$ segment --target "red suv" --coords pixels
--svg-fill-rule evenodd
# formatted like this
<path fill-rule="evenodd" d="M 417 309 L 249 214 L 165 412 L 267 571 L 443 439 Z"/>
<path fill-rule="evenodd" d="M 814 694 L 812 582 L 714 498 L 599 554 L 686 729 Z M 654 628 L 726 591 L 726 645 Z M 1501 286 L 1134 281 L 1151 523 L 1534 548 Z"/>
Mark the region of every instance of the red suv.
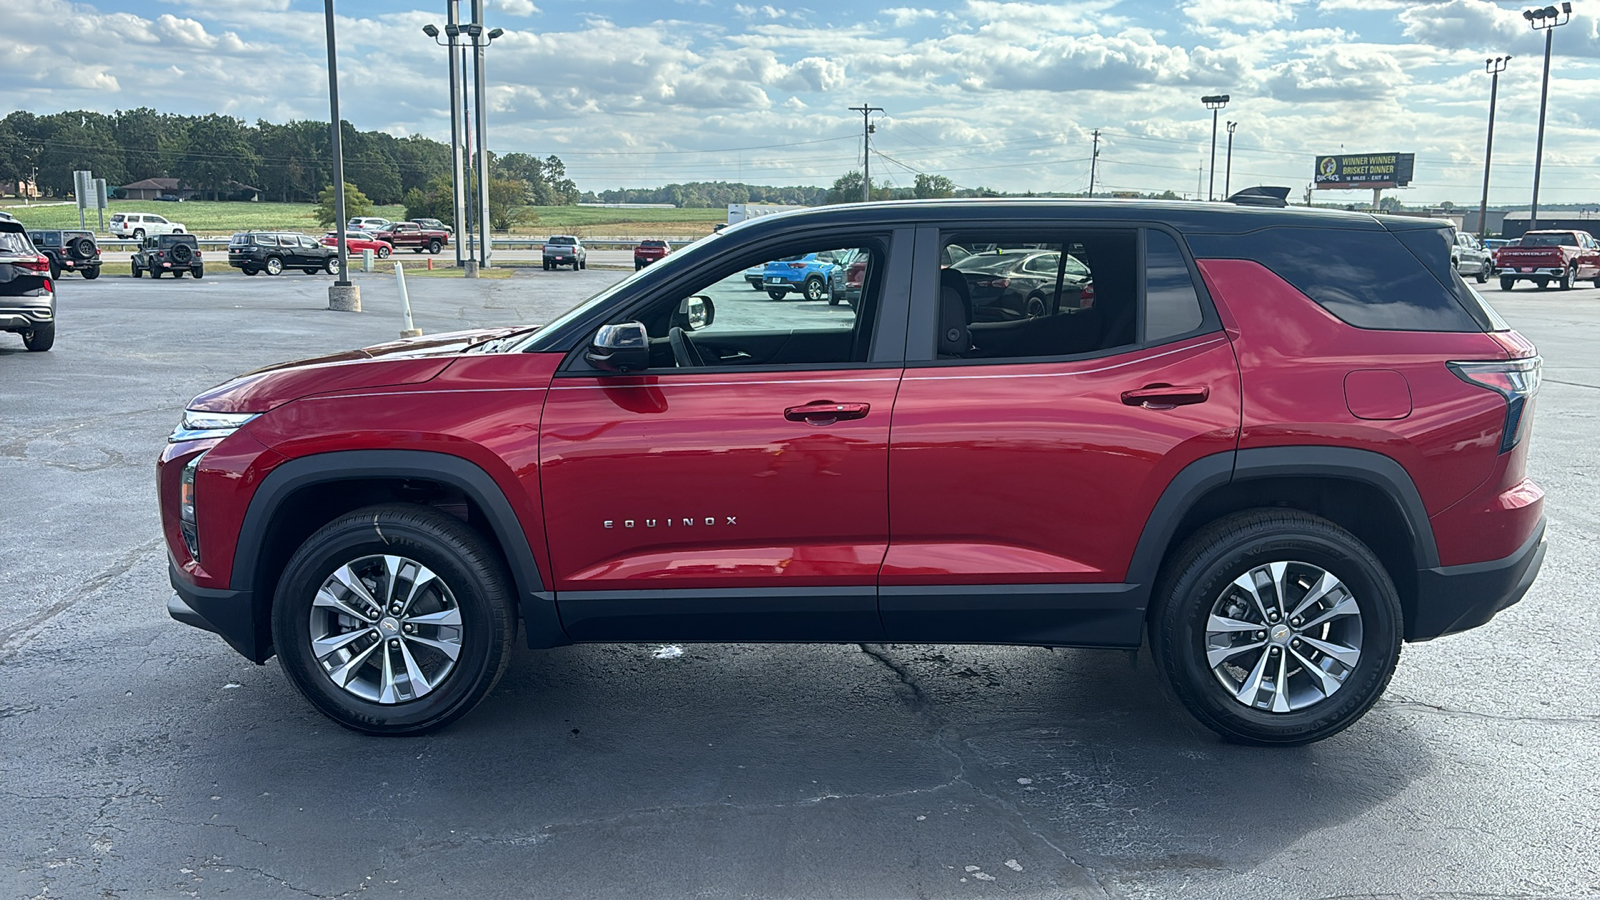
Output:
<path fill-rule="evenodd" d="M 1320 740 L 1353 723 L 1377 700 L 1396 666 L 1401 645 L 1481 625 L 1525 594 L 1545 554 L 1542 491 L 1524 476 L 1541 360 L 1450 267 L 1451 231 L 1435 220 L 1243 205 L 985 200 L 845 206 L 756 219 L 707 238 L 625 279 L 541 328 L 451 334 L 273 367 L 234 379 L 193 399 L 158 464 L 159 495 L 178 620 L 213 631 L 258 664 L 275 654 L 299 691 L 341 725 L 373 733 L 416 733 L 443 726 L 475 706 L 504 670 L 519 624 L 530 648 L 603 641 L 924 642 L 1138 649 L 1146 637 L 1170 690 L 1198 720 L 1233 741 L 1284 745 Z M 742 272 L 769 261 L 831 250 L 865 260 L 854 304 L 753 302 Z M 1059 268 L 1021 317 L 977 322 L 967 277 L 941 260 L 1044 251 Z M 1094 304 L 1081 303 L 1079 266 L 1094 286 Z"/>

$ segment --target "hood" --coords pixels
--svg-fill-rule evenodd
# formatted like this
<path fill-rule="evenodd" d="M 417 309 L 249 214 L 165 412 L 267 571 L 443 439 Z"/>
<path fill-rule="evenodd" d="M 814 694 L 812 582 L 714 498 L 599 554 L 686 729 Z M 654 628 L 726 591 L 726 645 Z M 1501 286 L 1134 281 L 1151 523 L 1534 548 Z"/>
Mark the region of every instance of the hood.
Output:
<path fill-rule="evenodd" d="M 441 373 L 461 352 L 473 346 L 526 329 L 498 328 L 454 332 L 396 341 L 348 351 L 273 365 L 247 373 L 203 392 L 192 400 L 187 409 L 215 412 L 262 413 L 289 401 L 316 394 L 426 382 Z"/>

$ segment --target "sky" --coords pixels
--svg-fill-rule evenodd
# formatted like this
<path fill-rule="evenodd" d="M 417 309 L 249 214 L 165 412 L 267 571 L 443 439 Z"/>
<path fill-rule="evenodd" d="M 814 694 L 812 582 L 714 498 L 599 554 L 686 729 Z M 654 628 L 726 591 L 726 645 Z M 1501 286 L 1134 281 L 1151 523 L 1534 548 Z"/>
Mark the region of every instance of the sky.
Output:
<path fill-rule="evenodd" d="M 1486 57 L 1514 55 L 1500 82 L 1490 203 L 1526 207 L 1531 193 L 1543 44 L 1515 4 L 1476 0 L 1067 0 L 1051 3 L 975 0 L 917 5 L 918 0 L 816 0 L 728 3 L 713 0 L 483 0 L 485 27 L 506 30 L 486 51 L 489 145 L 494 151 L 559 155 L 583 191 L 704 180 L 826 185 L 861 164 L 861 118 L 849 106 L 876 105 L 872 181 L 909 186 L 918 172 L 946 176 L 959 186 L 1018 191 L 1083 191 L 1089 186 L 1092 131 L 1101 131 L 1096 190 L 1204 192 L 1213 124 L 1199 97 L 1227 92 L 1223 121 L 1236 121 L 1230 186 L 1277 184 L 1305 190 L 1318 153 L 1412 152 L 1417 155 L 1415 185 L 1397 194 L 1406 203 L 1477 204 L 1481 188 L 1489 93 Z M 185 114 L 221 112 L 249 121 L 328 118 L 324 12 L 320 0 L 0 0 L 7 38 L 0 50 L 0 112 L 151 108 Z M 342 116 L 357 127 L 449 140 L 447 57 L 420 29 L 443 21 L 447 0 L 335 0 Z M 1541 203 L 1600 203 L 1600 0 L 1577 0 L 1573 20 L 1555 32 Z M 1319 200 L 1364 203 L 1370 191 L 1324 191 Z M 1218 137 L 1215 190 L 1225 187 L 1226 132 Z"/>

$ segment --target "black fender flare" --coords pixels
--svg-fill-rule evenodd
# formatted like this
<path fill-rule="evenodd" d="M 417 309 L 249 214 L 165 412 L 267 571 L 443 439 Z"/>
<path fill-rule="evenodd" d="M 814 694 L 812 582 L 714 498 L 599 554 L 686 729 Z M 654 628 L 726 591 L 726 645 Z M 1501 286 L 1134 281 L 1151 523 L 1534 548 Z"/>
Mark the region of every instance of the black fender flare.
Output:
<path fill-rule="evenodd" d="M 1126 581 L 1151 589 L 1179 523 L 1206 494 L 1223 485 L 1257 479 L 1288 476 L 1337 478 L 1360 482 L 1377 488 L 1393 501 L 1409 531 L 1412 554 L 1420 570 L 1439 566 L 1439 558 L 1432 526 L 1418 490 L 1406 469 L 1392 458 L 1374 451 L 1333 446 L 1289 446 L 1249 449 L 1212 454 L 1190 463 L 1175 476 L 1152 509 L 1130 560 Z"/>
<path fill-rule="evenodd" d="M 295 458 L 276 467 L 263 480 L 252 497 L 241 526 L 229 584 L 234 591 L 249 592 L 255 588 L 260 550 L 277 510 L 294 492 L 311 485 L 358 479 L 410 478 L 442 483 L 460 490 L 481 509 L 505 556 L 517 590 L 519 610 L 530 647 L 548 647 L 568 643 L 555 609 L 554 598 L 546 589 L 527 536 L 507 497 L 492 477 L 478 465 L 462 457 L 432 450 L 340 450 Z M 258 610 L 269 608 L 271 597 L 258 597 Z"/>

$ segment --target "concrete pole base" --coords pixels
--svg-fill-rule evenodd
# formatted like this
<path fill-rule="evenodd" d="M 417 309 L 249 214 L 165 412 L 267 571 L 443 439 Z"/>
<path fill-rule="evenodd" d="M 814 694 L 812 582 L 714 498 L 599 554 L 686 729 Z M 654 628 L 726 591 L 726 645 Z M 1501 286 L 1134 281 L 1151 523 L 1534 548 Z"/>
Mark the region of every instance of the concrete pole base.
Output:
<path fill-rule="evenodd" d="M 466 278 L 478 278 L 479 265 L 476 260 L 467 260 L 464 265 Z"/>
<path fill-rule="evenodd" d="M 328 288 L 329 299 L 328 310 L 351 312 L 361 312 L 360 286 L 349 284 L 343 285 L 335 284 Z"/>
<path fill-rule="evenodd" d="M 415 328 L 401 330 L 399 335 L 401 339 L 421 337 L 423 333 L 421 329 Z"/>

